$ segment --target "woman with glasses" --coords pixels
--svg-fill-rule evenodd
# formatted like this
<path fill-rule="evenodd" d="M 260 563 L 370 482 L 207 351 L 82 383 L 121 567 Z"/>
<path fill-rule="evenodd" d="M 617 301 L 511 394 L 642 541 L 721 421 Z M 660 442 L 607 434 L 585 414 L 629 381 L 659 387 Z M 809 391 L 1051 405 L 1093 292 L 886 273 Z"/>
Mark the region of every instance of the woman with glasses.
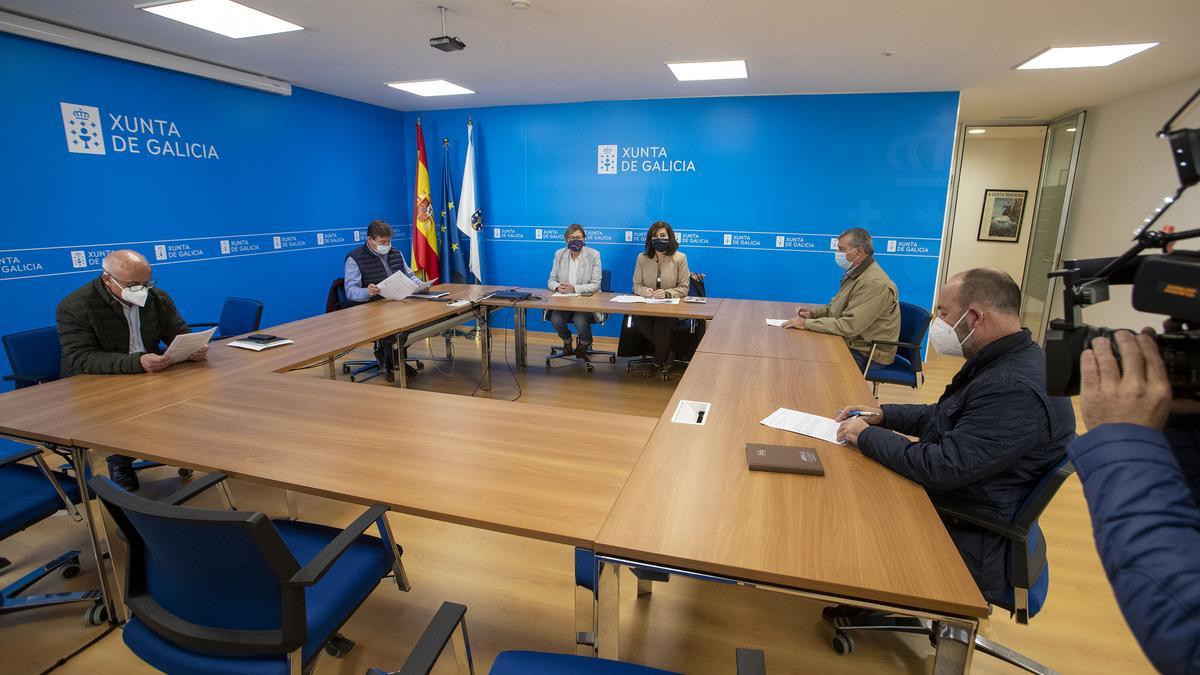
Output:
<path fill-rule="evenodd" d="M 586 233 L 582 225 L 570 224 L 564 235 L 566 246 L 556 252 L 547 287 L 552 291 L 569 294 L 591 294 L 600 290 L 602 274 L 601 257 L 598 249 L 585 247 Z M 586 360 L 593 341 L 591 327 L 597 316 L 590 312 L 556 311 L 549 312 L 551 322 L 562 341 L 565 355 L 574 353 L 578 358 Z M 572 337 L 567 323 L 574 323 L 577 339 L 573 350 Z"/>
<path fill-rule="evenodd" d="M 644 252 L 638 255 L 633 276 L 633 289 L 635 294 L 652 299 L 681 298 L 688 295 L 690 284 L 690 272 L 685 254 L 678 250 L 679 245 L 673 229 L 666 221 L 657 221 L 647 231 Z M 632 323 L 645 339 L 654 345 L 654 360 L 652 366 L 645 372 L 646 378 L 667 370 L 668 358 L 671 348 L 671 331 L 680 323 L 679 319 L 667 317 L 635 316 Z"/>

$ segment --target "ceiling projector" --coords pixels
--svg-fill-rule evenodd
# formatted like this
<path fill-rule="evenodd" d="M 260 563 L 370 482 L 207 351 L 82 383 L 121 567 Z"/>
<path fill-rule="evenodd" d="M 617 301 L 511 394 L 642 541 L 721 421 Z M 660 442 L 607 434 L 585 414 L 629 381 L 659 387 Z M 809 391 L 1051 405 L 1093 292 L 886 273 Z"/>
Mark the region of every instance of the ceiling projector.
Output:
<path fill-rule="evenodd" d="M 460 38 L 449 36 L 446 30 L 445 23 L 446 7 L 439 5 L 438 8 L 441 14 L 441 23 L 443 35 L 429 39 L 430 46 L 434 48 L 448 53 L 465 49 L 466 45 Z"/>

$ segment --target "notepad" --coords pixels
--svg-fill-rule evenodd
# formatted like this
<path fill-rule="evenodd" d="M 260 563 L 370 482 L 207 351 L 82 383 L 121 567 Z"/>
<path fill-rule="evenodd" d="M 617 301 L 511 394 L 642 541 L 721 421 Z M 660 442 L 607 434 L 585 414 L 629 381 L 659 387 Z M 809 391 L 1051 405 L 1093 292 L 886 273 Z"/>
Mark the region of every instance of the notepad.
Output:
<path fill-rule="evenodd" d="M 770 318 L 764 320 L 768 326 L 776 327 L 780 327 L 787 323 L 790 319 L 768 319 Z"/>
<path fill-rule="evenodd" d="M 836 437 L 839 423 L 829 418 L 784 408 L 779 408 L 761 422 L 761 424 L 774 428 L 812 437 L 832 443 L 839 443 Z"/>

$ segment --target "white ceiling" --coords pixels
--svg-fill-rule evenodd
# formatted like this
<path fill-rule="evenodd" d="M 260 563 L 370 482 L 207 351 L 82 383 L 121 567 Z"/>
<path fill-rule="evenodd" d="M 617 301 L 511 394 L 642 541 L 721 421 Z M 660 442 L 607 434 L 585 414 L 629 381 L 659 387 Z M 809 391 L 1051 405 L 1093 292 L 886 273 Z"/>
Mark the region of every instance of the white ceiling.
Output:
<path fill-rule="evenodd" d="M 2 9 L 281 79 L 305 87 L 402 110 L 614 99 L 839 92 L 962 90 L 961 118 L 968 122 L 997 122 L 1021 116 L 1042 120 L 1200 74 L 1200 1 L 1196 0 L 844 0 L 829 3 L 757 0 L 531 0 L 531 9 L 515 10 L 508 0 L 449 0 L 448 32 L 466 41 L 466 51 L 447 54 L 428 47 L 427 38 L 441 34 L 436 0 L 248 0 L 244 3 L 306 27 L 304 31 L 234 41 L 135 9 L 133 0 L 0 0 Z M 1160 46 L 1109 68 L 1016 72 L 1012 67 L 1047 47 L 1161 41 Z M 664 61 L 748 58 L 749 80 L 676 83 Z M 478 91 L 474 96 L 423 98 L 385 87 L 384 81 L 444 78 Z"/>

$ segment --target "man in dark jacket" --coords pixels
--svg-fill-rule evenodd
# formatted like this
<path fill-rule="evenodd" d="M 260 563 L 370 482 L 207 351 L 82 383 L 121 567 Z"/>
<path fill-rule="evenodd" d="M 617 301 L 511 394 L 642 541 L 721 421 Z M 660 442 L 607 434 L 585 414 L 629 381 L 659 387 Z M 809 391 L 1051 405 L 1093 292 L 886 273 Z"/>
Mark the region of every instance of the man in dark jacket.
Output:
<path fill-rule="evenodd" d="M 1081 412 L 1089 431 L 1069 446 L 1069 453 L 1080 478 L 1091 515 L 1098 552 L 1124 617 L 1149 660 L 1162 673 L 1200 673 L 1200 509 L 1196 495 L 1200 494 L 1200 448 L 1197 444 L 1198 403 L 1189 399 L 1172 402 L 1172 388 L 1157 347 L 1149 331 L 1137 336 L 1123 330 L 1115 336 L 1122 365 L 1116 363 L 1110 341 L 1098 337 L 1081 357 Z"/>
<path fill-rule="evenodd" d="M 61 345 L 61 371 L 63 378 L 81 374 L 125 374 L 158 372 L 170 366 L 170 361 L 162 356 L 163 345 L 171 342 L 176 335 L 191 332 L 166 292 L 153 286 L 149 262 L 140 254 L 131 250 L 118 250 L 107 254 L 102 263 L 102 274 L 73 292 L 57 305 L 56 318 Z M 108 458 L 111 478 L 127 490 L 134 491 L 140 487 L 130 458 L 113 454 Z M 206 347 L 192 356 L 191 360 L 204 360 L 208 354 Z"/>
<path fill-rule="evenodd" d="M 362 246 L 351 250 L 344 259 L 344 287 L 347 298 L 351 303 L 361 304 L 382 299 L 378 284 L 397 272 L 402 272 L 418 285 L 424 284 L 411 270 L 400 251 L 392 247 L 393 230 L 389 224 L 381 220 L 374 220 L 367 227 L 367 239 Z M 390 381 L 394 367 L 392 356 L 396 338 L 389 337 L 376 341 L 375 346 L 376 359 L 385 375 Z M 404 364 L 408 378 L 416 376 L 418 371 L 411 366 Z"/>
<path fill-rule="evenodd" d="M 1019 323 L 1020 291 L 1006 272 L 980 267 L 952 277 L 939 294 L 936 323 L 930 330 L 931 345 L 941 353 L 960 354 L 968 358 L 935 405 L 850 406 L 839 414 L 839 438 L 859 448 L 867 456 L 925 487 L 934 503 L 952 503 L 989 518 L 1011 521 L 1019 506 L 1043 476 L 1063 459 L 1067 444 L 1074 438 L 1075 416 L 1068 399 L 1045 395 L 1045 355 Z M 986 600 L 1011 610 L 1012 601 L 1006 569 L 1007 547 L 1005 538 L 969 524 L 951 520 L 944 523 Z M 900 434 L 917 437 L 916 442 Z"/>

